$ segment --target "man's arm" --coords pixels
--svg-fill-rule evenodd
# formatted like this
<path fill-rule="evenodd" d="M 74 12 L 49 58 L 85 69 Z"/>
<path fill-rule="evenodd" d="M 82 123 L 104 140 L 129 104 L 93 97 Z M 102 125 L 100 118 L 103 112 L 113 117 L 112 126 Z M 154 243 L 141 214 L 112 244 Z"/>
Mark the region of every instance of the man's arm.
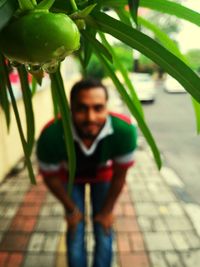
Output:
<path fill-rule="evenodd" d="M 82 221 L 83 216 L 76 206 L 75 204 L 68 195 L 62 183 L 58 177 L 54 176 L 43 177 L 45 183 L 50 190 L 55 196 L 63 205 L 66 213 L 66 218 L 68 223 L 68 227 L 75 228 L 77 224 L 81 219 Z"/>
<path fill-rule="evenodd" d="M 71 199 L 69 197 L 62 183 L 58 177 L 54 176 L 48 176 L 43 178 L 45 183 L 50 190 L 53 194 L 63 205 L 66 212 L 66 213 L 71 212 L 75 209 L 76 206 L 75 205 Z"/>

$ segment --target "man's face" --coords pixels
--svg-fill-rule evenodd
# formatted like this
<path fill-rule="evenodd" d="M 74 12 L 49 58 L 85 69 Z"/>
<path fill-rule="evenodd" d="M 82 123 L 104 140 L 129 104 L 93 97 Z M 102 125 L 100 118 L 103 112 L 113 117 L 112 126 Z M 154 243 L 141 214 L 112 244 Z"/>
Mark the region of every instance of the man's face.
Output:
<path fill-rule="evenodd" d="M 96 88 L 88 89 L 84 89 L 79 92 L 77 96 L 74 100 L 72 104 L 72 114 L 74 123 L 77 130 L 81 138 L 89 139 L 93 139 L 97 136 L 104 124 L 106 120 L 108 113 L 107 106 L 107 102 L 105 92 L 102 87 L 94 87 Z"/>

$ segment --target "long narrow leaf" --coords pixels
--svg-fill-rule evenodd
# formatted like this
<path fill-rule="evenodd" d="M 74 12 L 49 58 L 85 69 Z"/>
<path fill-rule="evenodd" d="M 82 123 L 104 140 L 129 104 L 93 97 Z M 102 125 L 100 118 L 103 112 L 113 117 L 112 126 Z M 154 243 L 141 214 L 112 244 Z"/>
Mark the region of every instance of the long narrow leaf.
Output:
<path fill-rule="evenodd" d="M 106 59 L 103 56 L 94 45 L 93 47 L 94 51 L 97 56 L 105 68 L 116 87 L 119 93 L 124 101 L 127 105 L 130 111 L 137 121 L 140 128 L 151 148 L 156 162 L 159 169 L 161 168 L 161 160 L 159 151 L 156 145 L 151 133 L 148 128 L 144 120 L 138 111 L 130 97 L 127 93 L 125 89 L 122 85 L 117 77 L 113 71 L 113 69 Z"/>
<path fill-rule="evenodd" d="M 38 2 L 36 9 L 40 9 L 49 10 L 52 6 L 54 4 L 55 0 L 42 0 L 39 4 Z"/>
<path fill-rule="evenodd" d="M 60 112 L 61 115 L 65 141 L 67 154 L 68 158 L 69 173 L 68 188 L 68 194 L 71 195 L 74 180 L 76 165 L 76 161 L 74 145 L 71 126 L 71 120 L 70 111 L 69 107 L 64 88 L 64 86 L 60 72 L 60 70 L 57 70 L 56 73 L 49 74 L 52 82 L 52 90 L 53 90 L 57 100 L 59 104 Z"/>
<path fill-rule="evenodd" d="M 83 36 L 87 35 L 87 38 L 91 44 L 92 43 L 107 59 L 112 63 L 113 61 L 112 56 L 108 49 L 96 39 L 91 35 L 86 33 L 88 32 L 83 30 L 82 33 Z"/>
<path fill-rule="evenodd" d="M 133 85 L 129 78 L 127 71 L 122 63 L 118 58 L 117 55 L 112 47 L 108 42 L 106 39 L 104 34 L 100 33 L 99 33 L 102 40 L 105 45 L 112 53 L 113 60 L 116 67 L 120 72 L 124 80 L 124 82 L 129 90 L 131 98 L 133 101 L 133 102 L 141 116 L 144 118 L 144 113 L 140 102 L 138 98 Z"/>
<path fill-rule="evenodd" d="M 53 106 L 54 112 L 54 118 L 57 119 L 59 114 L 59 109 L 57 97 L 56 91 L 57 89 L 56 84 L 54 80 L 55 79 L 51 79 L 51 94 Z"/>
<path fill-rule="evenodd" d="M 99 30 L 110 34 L 121 41 L 133 48 L 136 49 L 151 59 L 163 68 L 167 72 L 182 84 L 185 89 L 200 103 L 200 78 L 182 61 L 162 46 L 156 42 L 151 38 L 144 34 L 107 15 L 97 11 L 94 15 L 94 21 L 88 20 L 88 23 L 90 23 Z"/>
<path fill-rule="evenodd" d="M 167 13 L 188 21 L 197 25 L 200 26 L 200 15 L 199 13 L 184 6 L 178 3 L 166 0 L 155 0 L 151 1 L 147 0 L 140 0 L 140 6 L 145 7 L 159 11 L 163 13 Z"/>
<path fill-rule="evenodd" d="M 153 32 L 155 37 L 170 51 L 178 57 L 183 61 L 187 63 L 187 60 L 181 52 L 178 47 L 167 35 L 167 34 L 162 31 L 155 25 L 144 19 L 140 17 L 139 17 L 138 21 L 144 26 Z M 192 98 L 192 102 L 196 118 L 196 124 L 197 132 L 199 135 L 200 131 L 200 104 Z M 188 64 L 189 66 L 189 63 Z"/>
<path fill-rule="evenodd" d="M 154 33 L 154 37 L 159 40 L 162 45 L 179 58 L 183 61 L 185 62 L 187 61 L 186 59 L 180 51 L 178 47 L 174 41 L 170 39 L 166 33 L 162 31 L 159 27 L 152 23 L 148 21 L 141 17 L 138 17 L 138 21 L 141 25 L 150 30 Z"/>
<path fill-rule="evenodd" d="M 140 0 L 139 6 L 148 8 L 164 13 L 170 14 L 180 18 L 188 21 L 199 26 L 200 26 L 200 14 L 197 12 L 178 3 L 172 1 L 164 0 L 152 0 L 154 1 L 146 0 Z M 122 8 L 127 4 L 127 0 L 117 0 L 119 1 L 113 0 L 99 0 L 98 2 L 99 6 L 105 7 Z"/>
<path fill-rule="evenodd" d="M 28 171 L 30 180 L 32 184 L 36 184 L 35 176 L 33 171 L 32 164 L 30 158 L 30 152 L 25 139 L 22 127 L 20 117 L 18 110 L 17 105 L 14 94 L 13 93 L 12 87 L 9 78 L 9 74 L 5 64 L 4 66 L 4 74 L 6 78 L 8 91 L 9 91 L 10 96 L 16 120 L 18 129 L 20 136 L 21 141 L 25 157 L 25 161 Z"/>
<path fill-rule="evenodd" d="M 197 134 L 200 134 L 200 104 L 194 99 L 192 99 L 192 101 L 196 117 L 196 124 L 197 130 Z"/>
<path fill-rule="evenodd" d="M 17 68 L 19 74 L 21 85 L 23 99 L 25 111 L 26 118 L 27 132 L 27 142 L 29 153 L 30 156 L 33 148 L 35 132 L 35 125 L 33 108 L 32 101 L 32 96 L 31 91 L 29 85 L 28 79 L 28 75 L 26 71 L 24 66 L 20 66 Z"/>
<path fill-rule="evenodd" d="M 138 9 L 140 0 L 128 0 L 128 2 L 130 13 L 132 17 L 136 24 L 137 26 L 138 24 L 138 19 L 137 21 L 138 15 Z"/>
<path fill-rule="evenodd" d="M 10 105 L 8 97 L 7 90 L 6 78 L 4 72 L 4 58 L 0 53 L 0 106 L 1 106 L 5 116 L 6 121 L 7 129 L 9 132 L 10 120 Z"/>

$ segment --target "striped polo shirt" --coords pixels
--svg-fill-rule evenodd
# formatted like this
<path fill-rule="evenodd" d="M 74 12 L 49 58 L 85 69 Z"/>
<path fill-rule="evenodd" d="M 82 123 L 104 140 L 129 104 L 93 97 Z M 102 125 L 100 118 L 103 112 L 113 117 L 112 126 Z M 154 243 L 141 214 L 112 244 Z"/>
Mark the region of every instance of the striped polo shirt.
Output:
<path fill-rule="evenodd" d="M 137 140 L 137 131 L 135 125 L 133 125 L 128 117 L 122 114 L 110 113 L 102 129 L 92 144 L 90 148 L 87 148 L 80 139 L 74 127 L 72 127 L 76 156 L 76 166 L 75 183 L 91 183 L 111 180 L 113 175 L 113 168 L 114 164 L 118 164 L 122 168 L 127 168 L 133 165 L 134 161 L 134 152 L 136 148 Z M 65 147 L 63 130 L 61 118 L 50 121 L 43 129 L 38 140 L 36 152 L 39 164 L 39 171 L 44 177 L 53 176 L 57 176 L 63 180 L 61 181 L 67 181 L 68 173 L 68 168 L 67 155 Z"/>

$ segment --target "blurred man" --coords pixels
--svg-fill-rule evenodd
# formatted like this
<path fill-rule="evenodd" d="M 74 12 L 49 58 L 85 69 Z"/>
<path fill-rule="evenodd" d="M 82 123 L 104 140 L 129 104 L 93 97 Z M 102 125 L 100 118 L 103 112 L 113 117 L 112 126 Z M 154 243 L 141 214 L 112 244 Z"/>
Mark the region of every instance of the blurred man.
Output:
<path fill-rule="evenodd" d="M 125 182 L 127 170 L 134 162 L 133 156 L 136 145 L 137 134 L 135 126 L 132 125 L 129 118 L 123 115 L 115 114 L 108 111 L 107 106 L 108 95 L 107 90 L 101 83 L 95 80 L 82 80 L 74 85 L 71 91 L 71 107 L 73 124 L 72 127 L 77 163 L 77 167 L 71 199 L 67 194 L 66 189 L 68 175 L 67 154 L 65 148 L 61 118 L 52 121 L 45 126 L 39 138 L 37 146 L 37 154 L 40 172 L 43 176 L 47 186 L 60 201 L 63 205 L 66 213 L 66 219 L 68 224 L 67 239 L 67 243 L 68 263 L 69 267 L 84 267 L 88 266 L 84 235 L 85 222 L 84 221 L 84 213 L 85 185 L 90 184 L 92 212 L 92 217 L 95 240 L 93 267 L 110 267 L 112 260 L 112 247 L 113 233 L 112 229 L 113 221 L 113 208 Z"/>

